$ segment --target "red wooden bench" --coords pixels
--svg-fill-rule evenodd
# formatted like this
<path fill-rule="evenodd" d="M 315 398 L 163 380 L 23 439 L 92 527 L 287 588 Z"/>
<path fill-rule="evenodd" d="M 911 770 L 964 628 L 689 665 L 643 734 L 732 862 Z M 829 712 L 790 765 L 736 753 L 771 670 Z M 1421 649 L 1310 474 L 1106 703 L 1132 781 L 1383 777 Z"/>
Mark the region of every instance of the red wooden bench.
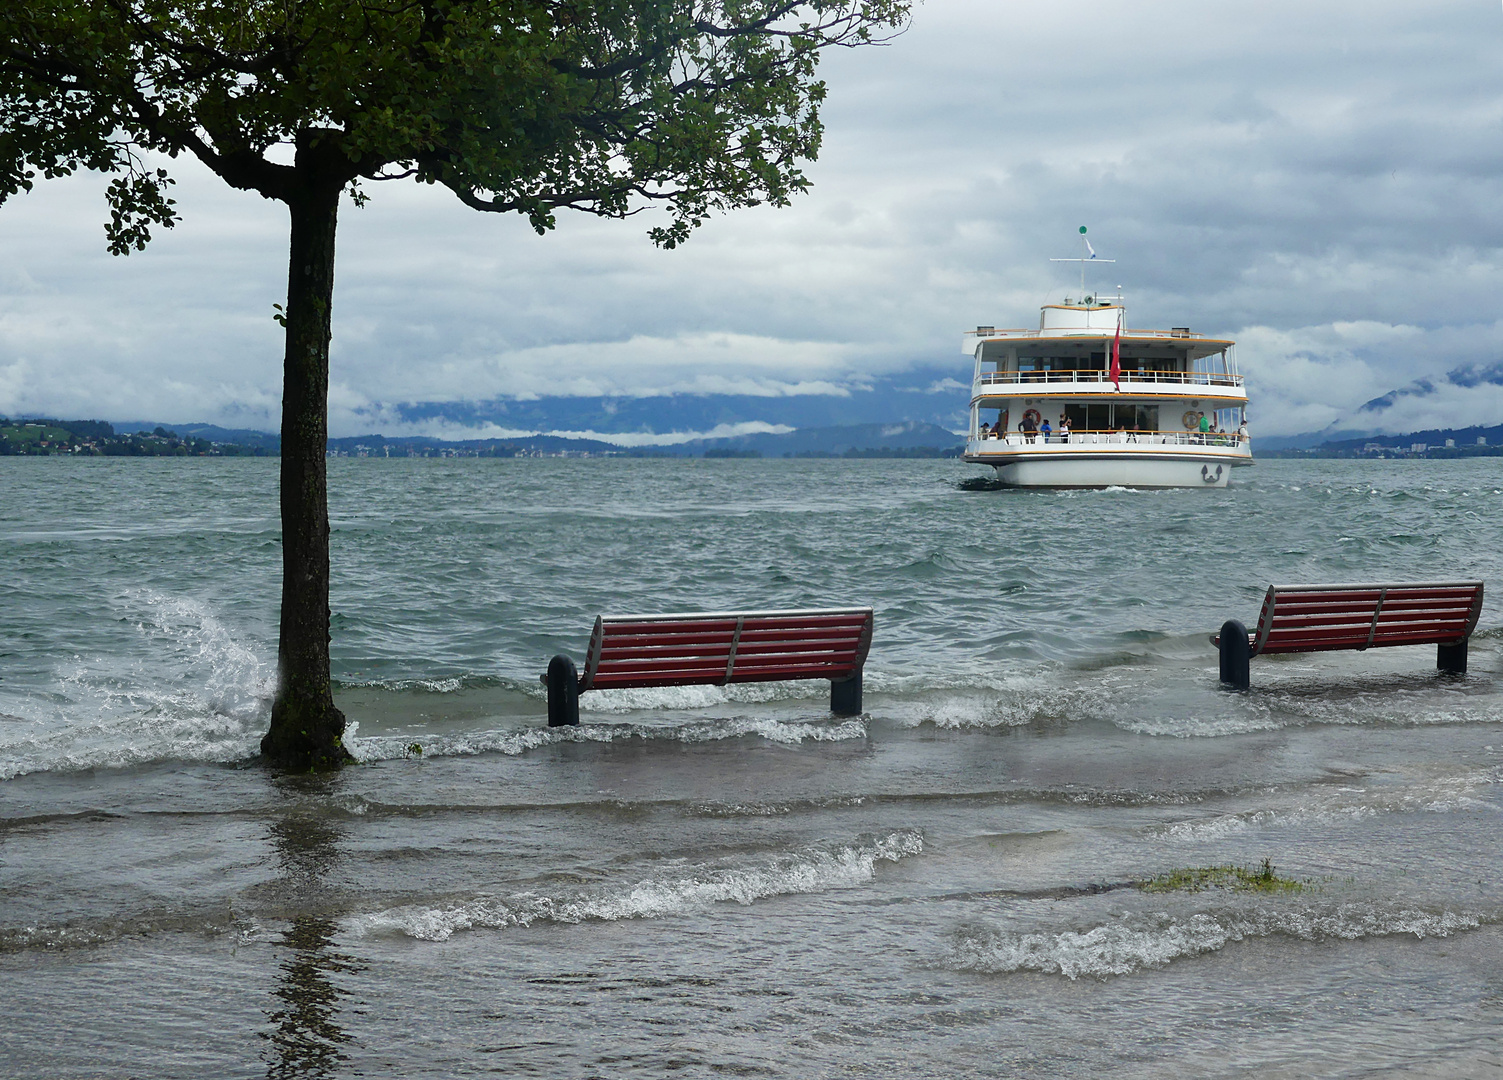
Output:
<path fill-rule="evenodd" d="M 1266 594 L 1255 633 L 1236 620 L 1227 621 L 1212 642 L 1220 650 L 1220 680 L 1243 689 L 1249 686 L 1249 659 L 1258 654 L 1364 649 L 1404 645 L 1437 644 L 1437 669 L 1461 674 L 1467 671 L 1467 643 L 1480 615 L 1484 587 L 1481 581 L 1411 583 L 1271 586 Z"/>
<path fill-rule="evenodd" d="M 735 613 L 687 613 L 640 616 L 601 616 L 595 621 L 582 677 L 568 655 L 556 655 L 542 679 L 548 688 L 549 726 L 578 724 L 578 695 L 593 690 L 698 685 L 827 678 L 831 683 L 831 711 L 839 716 L 860 714 L 862 706 L 862 672 L 871 642 L 873 609 L 855 608 Z"/>

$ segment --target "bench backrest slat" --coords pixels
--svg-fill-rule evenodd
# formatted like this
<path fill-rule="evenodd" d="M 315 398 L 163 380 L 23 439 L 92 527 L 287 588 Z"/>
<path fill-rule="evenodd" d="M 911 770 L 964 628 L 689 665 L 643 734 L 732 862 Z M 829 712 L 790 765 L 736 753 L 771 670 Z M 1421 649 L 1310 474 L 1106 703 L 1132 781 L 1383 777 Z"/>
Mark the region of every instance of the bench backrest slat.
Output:
<path fill-rule="evenodd" d="M 810 678 L 843 679 L 861 671 L 870 645 L 873 613 L 871 608 L 735 613 L 686 613 L 646 616 L 603 616 L 597 619 L 579 686 L 580 691 L 618 686 L 643 687 L 687 685 L 723 685 L 727 683 Z"/>
<path fill-rule="evenodd" d="M 1474 630 L 1483 601 L 1482 581 L 1369 585 L 1273 586 L 1266 594 L 1253 644 L 1253 653 L 1299 652 L 1367 648 L 1429 643 L 1450 644 L 1466 640 Z"/>

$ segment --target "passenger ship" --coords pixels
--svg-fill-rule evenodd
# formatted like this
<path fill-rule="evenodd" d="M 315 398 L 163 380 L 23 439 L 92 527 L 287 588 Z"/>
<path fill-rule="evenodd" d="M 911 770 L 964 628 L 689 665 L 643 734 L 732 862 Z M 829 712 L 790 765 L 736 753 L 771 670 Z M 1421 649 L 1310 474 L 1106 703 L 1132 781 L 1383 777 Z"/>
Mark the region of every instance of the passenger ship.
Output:
<path fill-rule="evenodd" d="M 994 466 L 1003 484 L 1034 487 L 1226 487 L 1233 467 L 1253 464 L 1245 423 L 1246 396 L 1231 340 L 1211 338 L 1182 327 L 1165 330 L 1127 329 L 1121 293 L 1111 297 L 1088 295 L 1042 306 L 1038 330 L 979 327 L 965 335 L 961 350 L 974 358 L 969 435 L 964 456 L 967 462 Z M 1115 348 L 1119 358 L 1115 381 L 1112 360 Z M 1046 437 L 1040 430 L 1047 419 L 1051 430 Z"/>

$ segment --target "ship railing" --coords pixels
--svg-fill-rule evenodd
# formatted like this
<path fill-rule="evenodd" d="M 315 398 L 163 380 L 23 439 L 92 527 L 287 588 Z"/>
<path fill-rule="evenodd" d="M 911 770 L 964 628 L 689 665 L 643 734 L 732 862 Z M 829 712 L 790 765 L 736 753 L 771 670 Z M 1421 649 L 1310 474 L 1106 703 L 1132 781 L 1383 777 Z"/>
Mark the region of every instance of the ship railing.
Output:
<path fill-rule="evenodd" d="M 1108 372 L 1096 369 L 1083 370 L 982 372 L 978 385 L 987 385 L 1093 383 L 1097 384 L 1113 382 Z M 1210 386 L 1242 387 L 1243 376 L 1221 373 L 1163 371 L 1123 368 L 1120 373 L 1120 382 Z"/>
<path fill-rule="evenodd" d="M 1155 432 L 1123 430 L 1113 431 L 1090 431 L 1072 430 L 1067 437 L 1054 430 L 1046 439 L 1041 432 L 1030 436 L 1018 431 L 1009 431 L 1000 437 L 992 434 L 972 434 L 970 441 L 984 451 L 989 445 L 999 449 L 1004 445 L 1008 447 L 1075 445 L 1126 445 L 1183 446 L 1236 448 L 1250 445 L 1250 437 L 1240 435 L 1236 432 Z"/>
<path fill-rule="evenodd" d="M 1097 336 L 1111 338 L 1117 333 L 1114 326 L 1109 328 L 1061 327 L 1044 330 L 1019 328 L 986 328 L 965 332 L 965 336 L 980 339 L 1056 338 L 1061 336 L 1080 337 Z M 1127 338 L 1174 339 L 1208 339 L 1208 335 L 1181 329 L 1160 330 L 1132 329 L 1123 328 L 1122 335 Z"/>

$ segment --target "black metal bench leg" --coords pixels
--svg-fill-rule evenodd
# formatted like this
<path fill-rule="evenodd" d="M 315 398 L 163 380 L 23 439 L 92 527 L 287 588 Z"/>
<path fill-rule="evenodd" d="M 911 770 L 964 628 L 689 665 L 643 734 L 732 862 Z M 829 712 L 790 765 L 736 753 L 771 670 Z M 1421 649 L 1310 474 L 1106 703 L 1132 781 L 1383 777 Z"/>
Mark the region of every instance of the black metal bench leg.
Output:
<path fill-rule="evenodd" d="M 560 654 L 550 660 L 545 678 L 547 687 L 549 726 L 577 726 L 579 722 L 578 689 L 578 678 L 576 666 L 568 656 Z"/>
<path fill-rule="evenodd" d="M 839 716 L 859 715 L 862 711 L 862 672 L 858 671 L 848 679 L 831 682 L 830 708 L 832 713 Z"/>
<path fill-rule="evenodd" d="M 1457 644 L 1452 645 L 1438 644 L 1437 663 L 1437 670 L 1464 675 L 1467 671 L 1467 641 L 1464 640 Z"/>
<path fill-rule="evenodd" d="M 1236 620 L 1228 620 L 1222 626 L 1219 636 L 1220 666 L 1220 681 L 1238 689 L 1248 689 L 1250 685 L 1250 660 L 1251 650 L 1248 633 L 1244 625 Z"/>

